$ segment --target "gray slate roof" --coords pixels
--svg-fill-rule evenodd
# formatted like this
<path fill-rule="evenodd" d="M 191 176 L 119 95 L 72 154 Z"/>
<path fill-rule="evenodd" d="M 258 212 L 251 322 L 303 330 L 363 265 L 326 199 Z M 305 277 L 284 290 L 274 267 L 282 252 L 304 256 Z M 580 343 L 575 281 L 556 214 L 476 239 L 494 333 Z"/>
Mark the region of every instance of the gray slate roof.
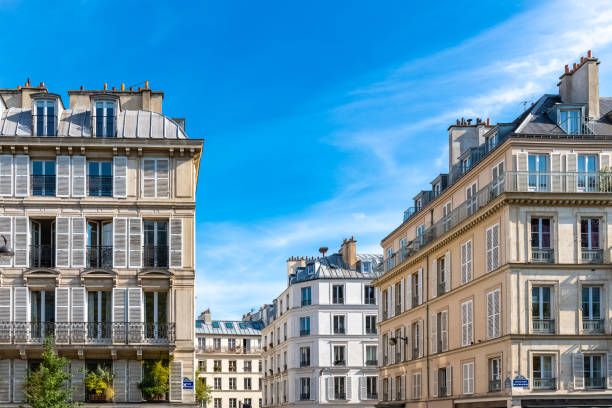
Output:
<path fill-rule="evenodd" d="M 376 270 L 377 266 L 382 263 L 383 259 L 382 255 L 372 254 L 357 254 L 357 261 L 372 262 L 372 272 L 366 273 L 350 269 L 349 265 L 346 264 L 340 254 L 336 253 L 325 257 L 319 257 L 312 261 L 307 262 L 307 265 L 313 262 L 315 266 L 314 270 L 314 274 L 308 274 L 305 267 L 297 268 L 297 272 L 291 275 L 290 284 L 317 279 L 374 279 L 380 275 Z"/>
<path fill-rule="evenodd" d="M 209 324 L 206 323 L 202 320 L 196 320 L 196 334 L 202 334 L 231 335 L 254 336 L 260 336 L 263 325 L 261 322 L 244 321 L 214 321 Z M 218 323 L 219 328 L 213 326 L 214 323 Z M 231 328 L 227 328 L 227 324 L 231 324 Z"/>
<path fill-rule="evenodd" d="M 159 113 L 141 110 L 123 110 L 117 114 L 117 138 L 183 139 L 187 139 L 187 135 L 179 125 L 171 119 Z M 58 128 L 58 137 L 92 137 L 91 120 L 91 110 L 76 107 L 62 112 Z M 0 136 L 33 136 L 32 111 L 28 108 L 9 108 L 3 112 L 0 118 Z"/>

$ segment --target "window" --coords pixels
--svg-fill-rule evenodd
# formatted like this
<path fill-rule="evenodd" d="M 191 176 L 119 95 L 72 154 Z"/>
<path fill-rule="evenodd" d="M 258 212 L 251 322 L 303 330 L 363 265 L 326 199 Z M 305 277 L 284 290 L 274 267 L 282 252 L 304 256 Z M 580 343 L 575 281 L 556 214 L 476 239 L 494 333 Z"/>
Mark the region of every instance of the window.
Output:
<path fill-rule="evenodd" d="M 470 346 L 473 342 L 473 305 L 472 300 L 462 303 L 461 308 L 462 330 L 462 346 Z"/>
<path fill-rule="evenodd" d="M 504 171 L 504 164 L 505 163 L 501 162 L 492 168 L 492 179 L 490 193 L 492 197 L 498 196 L 502 191 L 504 181 L 503 177 Z"/>
<path fill-rule="evenodd" d="M 551 220 L 548 218 L 531 218 L 531 242 L 532 248 L 547 249 L 551 247 Z"/>
<path fill-rule="evenodd" d="M 377 346 L 373 345 L 367 345 L 366 348 L 366 365 L 369 366 L 376 366 L 377 364 Z"/>
<path fill-rule="evenodd" d="M 383 320 L 386 320 L 389 316 L 388 303 L 388 293 L 389 293 L 388 289 L 384 289 L 382 295 L 382 306 Z"/>
<path fill-rule="evenodd" d="M 262 372 L 262 363 L 261 359 L 258 363 L 258 371 L 261 372 Z"/>
<path fill-rule="evenodd" d="M 382 384 L 383 390 L 383 401 L 389 401 L 389 379 L 387 378 L 383 378 L 383 386 Z"/>
<path fill-rule="evenodd" d="M 222 370 L 222 364 L 221 360 L 214 360 L 214 365 L 213 363 L 214 371 L 215 372 L 221 372 Z"/>
<path fill-rule="evenodd" d="M 237 408 L 237 399 L 235 398 L 229 398 L 229 408 Z"/>
<path fill-rule="evenodd" d="M 366 399 L 371 400 L 377 400 L 378 398 L 377 387 L 377 377 L 375 376 L 369 376 L 367 377 L 366 378 Z"/>
<path fill-rule="evenodd" d="M 395 394 L 396 392 L 395 399 L 398 401 L 400 401 L 404 399 L 402 395 L 403 384 L 402 383 L 402 377 L 400 376 L 396 376 L 395 379 Z"/>
<path fill-rule="evenodd" d="M 376 294 L 375 296 L 376 291 L 375 287 L 368 285 L 367 284 L 364 288 L 364 304 L 376 304 Z"/>
<path fill-rule="evenodd" d="M 467 172 L 470 168 L 471 163 L 471 159 L 472 158 L 468 157 L 461 160 L 461 169 L 462 173 L 463 173 Z"/>
<path fill-rule="evenodd" d="M 498 141 L 498 134 L 499 133 L 495 132 L 489 136 L 486 137 L 485 142 L 486 146 L 486 150 L 489 151 L 493 150 L 497 145 Z"/>
<path fill-rule="evenodd" d="M 371 262 L 367 262 L 363 261 L 365 262 L 361 262 L 361 272 L 364 273 L 371 273 L 372 271 L 372 266 Z"/>
<path fill-rule="evenodd" d="M 475 212 L 476 212 L 478 203 L 477 198 L 477 183 L 475 182 L 466 188 L 466 198 L 467 212 L 469 216 Z"/>
<path fill-rule="evenodd" d="M 215 322 L 217 321 L 213 322 L 212 323 L 213 328 L 218 328 L 220 327 L 219 322 Z"/>
<path fill-rule="evenodd" d="M 335 366 L 344 366 L 346 365 L 345 354 L 345 346 L 341 345 L 335 345 L 337 346 L 333 346 L 333 353 L 334 357 L 333 364 Z"/>
<path fill-rule="evenodd" d="M 436 273 L 437 283 L 437 295 L 439 296 L 445 293 L 446 289 L 446 266 L 445 261 L 446 261 L 445 257 L 441 257 L 436 260 L 437 269 Z"/>
<path fill-rule="evenodd" d="M 233 350 L 236 349 L 236 339 L 232 338 L 228 339 L 228 348 L 229 350 Z"/>
<path fill-rule="evenodd" d="M 213 346 L 215 350 L 220 350 L 221 346 L 221 339 L 219 338 L 214 338 L 213 341 Z"/>
<path fill-rule="evenodd" d="M 431 339 L 431 349 L 433 354 L 443 352 L 448 350 L 448 310 L 444 310 L 436 314 L 432 314 Z"/>
<path fill-rule="evenodd" d="M 474 362 L 463 363 L 463 394 L 474 394 Z"/>
<path fill-rule="evenodd" d="M 239 324 L 240 329 L 246 329 L 246 324 L 241 322 Z"/>
<path fill-rule="evenodd" d="M 306 271 L 308 275 L 310 275 L 314 274 L 315 270 L 315 266 L 314 263 L 311 263 L 306 266 Z"/>
<path fill-rule="evenodd" d="M 310 360 L 310 347 L 300 347 L 300 367 L 309 367 L 311 363 Z"/>
<path fill-rule="evenodd" d="M 110 340 L 110 329 L 107 324 L 112 321 L 111 300 L 111 291 L 87 291 L 88 301 L 87 308 L 88 318 L 87 333 L 89 341 L 98 340 L 96 341 Z"/>
<path fill-rule="evenodd" d="M 550 189 L 549 174 L 547 173 L 549 170 L 549 160 L 548 155 L 542 154 L 528 154 L 528 172 L 529 170 L 528 185 L 530 191 L 549 191 Z"/>
<path fill-rule="evenodd" d="M 548 390 L 555 389 L 556 387 L 555 379 L 553 375 L 553 357 L 550 355 L 533 355 L 533 389 L 543 389 Z"/>
<path fill-rule="evenodd" d="M 163 221 L 143 220 L 144 239 L 143 254 L 143 262 L 145 267 L 168 267 L 168 221 Z"/>
<path fill-rule="evenodd" d="M 554 328 L 553 322 L 551 319 L 551 288 L 546 286 L 534 286 L 532 289 L 532 323 L 533 331 L 543 333 L 554 333 Z"/>
<path fill-rule="evenodd" d="M 225 324 L 227 329 L 231 329 L 233 328 L 233 324 L 230 322 L 226 322 Z M 235 344 L 235 339 L 230 339 L 234 341 L 234 346 Z"/>
<path fill-rule="evenodd" d="M 489 392 L 496 392 L 501 391 L 501 358 L 492 358 L 488 360 L 489 380 Z"/>
<path fill-rule="evenodd" d="M 419 245 L 423 245 L 424 243 L 424 224 L 422 224 L 417 227 L 417 239 L 419 243 Z"/>
<path fill-rule="evenodd" d="M 445 204 L 444 205 L 442 209 L 443 211 L 443 228 L 444 232 L 448 231 L 451 227 L 451 211 L 452 205 L 450 201 Z"/>
<path fill-rule="evenodd" d="M 32 290 L 30 294 L 30 321 L 32 323 L 30 330 L 31 337 L 36 338 L 43 338 L 54 333 L 55 311 L 55 291 L 51 290 Z"/>
<path fill-rule="evenodd" d="M 205 360 L 199 360 L 198 363 L 198 367 L 199 371 L 203 373 L 207 371 L 207 361 Z"/>
<path fill-rule="evenodd" d="M 605 388 L 605 378 L 603 374 L 602 359 L 602 355 L 584 355 L 584 373 L 585 387 L 588 389 L 594 389 Z"/>
<path fill-rule="evenodd" d="M 217 390 L 221 390 L 222 388 L 222 379 L 218 377 L 215 377 L 214 380 L 214 389 Z"/>
<path fill-rule="evenodd" d="M 113 249 L 113 225 L 112 221 L 94 221 L 88 220 L 87 225 L 87 256 L 86 258 L 88 267 L 95 267 L 112 268 L 113 264 L 113 259 L 112 255 Z"/>
<path fill-rule="evenodd" d="M 432 188 L 433 194 L 433 196 L 436 197 L 441 193 L 441 184 L 438 182 L 433 185 L 433 190 Z"/>
<path fill-rule="evenodd" d="M 246 360 L 245 359 L 243 368 L 244 372 L 252 372 L 252 361 L 248 360 Z"/>
<path fill-rule="evenodd" d="M 401 280 L 395 284 L 394 294 L 395 306 L 395 314 L 393 315 L 397 315 L 401 314 L 402 310 L 402 293 L 403 291 L 402 282 Z"/>
<path fill-rule="evenodd" d="M 383 366 L 389 365 L 388 364 L 388 353 L 389 349 L 388 338 L 388 334 L 383 334 L 382 338 L 382 342 L 383 362 Z"/>
<path fill-rule="evenodd" d="M 346 377 L 340 376 L 335 376 L 337 377 L 333 377 L 334 383 L 334 395 L 336 400 L 343 400 L 347 399 L 345 385 L 346 381 Z"/>
<path fill-rule="evenodd" d="M 36 136 L 56 136 L 56 109 L 55 102 L 51 100 L 40 100 L 36 102 Z"/>
<path fill-rule="evenodd" d="M 252 388 L 252 381 L 250 377 L 244 377 L 243 380 L 244 390 L 251 390 Z"/>
<path fill-rule="evenodd" d="M 581 113 L 579 109 L 564 109 L 559 111 L 559 126 L 568 134 L 579 134 L 580 132 Z"/>
<path fill-rule="evenodd" d="M 112 196 L 113 192 L 113 186 L 112 163 L 109 161 L 90 161 L 88 164 L 88 188 L 89 196 Z"/>
<path fill-rule="evenodd" d="M 387 261 L 386 259 L 387 265 L 387 269 L 390 270 L 394 267 L 394 260 L 393 247 L 392 249 L 391 247 L 387 249 Z"/>
<path fill-rule="evenodd" d="M 412 294 L 411 292 L 412 297 L 411 302 L 412 300 L 412 307 L 416 307 L 416 306 L 421 304 L 421 289 L 422 291 L 421 282 L 422 276 L 420 270 L 419 272 L 412 274 L 411 280 L 412 290 Z"/>
<path fill-rule="evenodd" d="M 600 248 L 600 220 L 597 218 L 586 218 L 581 220 L 581 247 L 583 254 L 583 260 L 585 251 L 598 251 Z"/>
<path fill-rule="evenodd" d="M 334 315 L 333 318 L 333 333 L 336 334 L 345 334 L 345 316 L 343 315 Z"/>
<path fill-rule="evenodd" d="M 452 390 L 448 386 L 447 382 L 450 378 L 450 371 L 448 366 L 443 368 L 439 368 L 434 371 L 434 393 L 438 392 L 434 396 L 442 397 L 443 396 L 451 395 Z M 438 380 L 436 385 L 435 380 Z"/>
<path fill-rule="evenodd" d="M 300 336 L 303 336 L 310 335 L 310 317 L 300 317 Z"/>
<path fill-rule="evenodd" d="M 95 103 L 95 133 L 96 137 L 115 137 L 115 103 L 111 101 L 99 101 Z"/>
<path fill-rule="evenodd" d="M 251 398 L 245 398 L 243 404 L 243 406 L 248 406 L 250 407 L 252 403 L 252 402 Z"/>
<path fill-rule="evenodd" d="M 487 228 L 486 233 L 486 264 L 487 272 L 490 272 L 499 267 L 499 226 L 500 225 L 496 224 L 491 227 Z"/>
<path fill-rule="evenodd" d="M 598 192 L 598 182 L 599 176 L 598 172 L 597 157 L 596 155 L 577 155 L 577 173 L 578 171 L 577 185 L 578 191 Z"/>
<path fill-rule="evenodd" d="M 490 339 L 498 337 L 501 335 L 501 315 L 500 288 L 495 290 L 487 293 L 487 339 Z"/>
<path fill-rule="evenodd" d="M 222 408 L 222 399 L 220 398 L 214 398 L 214 408 Z"/>
<path fill-rule="evenodd" d="M 144 292 L 144 313 L 146 337 L 148 339 L 168 339 L 168 292 Z"/>
<path fill-rule="evenodd" d="M 228 371 L 231 372 L 237 372 L 237 361 L 235 360 L 230 360 L 228 363 Z"/>
<path fill-rule="evenodd" d="M 309 400 L 310 398 L 310 378 L 308 377 L 301 377 L 300 380 L 300 400 L 304 401 L 305 400 Z"/>
<path fill-rule="evenodd" d="M 376 322 L 376 316 L 374 315 L 368 315 L 366 316 L 365 317 L 365 328 L 366 334 L 375 334 L 377 333 Z"/>
<path fill-rule="evenodd" d="M 287 339 L 287 324 L 286 321 L 283 325 L 283 338 L 285 342 Z"/>
<path fill-rule="evenodd" d="M 601 311 L 601 287 L 597 286 L 582 286 L 582 318 L 583 332 L 588 333 L 603 333 L 603 323 Z"/>
<path fill-rule="evenodd" d="M 412 398 L 415 399 L 420 399 L 421 397 L 421 373 L 417 372 L 418 373 L 413 373 L 412 378 Z"/>
<path fill-rule="evenodd" d="M 473 279 L 472 268 L 472 240 L 466 241 L 461 247 L 461 278 L 462 284 L 468 283 Z"/>
<path fill-rule="evenodd" d="M 237 388 L 237 381 L 235 377 L 230 377 L 229 380 L 229 389 L 232 390 L 236 390 Z"/>
<path fill-rule="evenodd" d="M 413 360 L 421 357 L 421 339 L 422 337 L 421 326 L 419 322 L 416 322 L 411 325 L 412 331 L 411 329 L 412 343 L 412 358 Z"/>
<path fill-rule="evenodd" d="M 304 306 L 309 306 L 312 304 L 311 291 L 311 287 L 305 287 L 301 288 L 301 305 Z"/>
<path fill-rule="evenodd" d="M 143 181 L 142 194 L 144 198 L 169 198 L 169 163 L 168 159 L 159 159 L 145 158 L 143 161 Z"/>
<path fill-rule="evenodd" d="M 56 192 L 55 161 L 32 161 L 32 195 L 39 196 L 55 196 Z"/>
<path fill-rule="evenodd" d="M 344 286 L 342 285 L 333 285 L 332 288 L 332 303 L 337 304 L 344 304 Z"/>

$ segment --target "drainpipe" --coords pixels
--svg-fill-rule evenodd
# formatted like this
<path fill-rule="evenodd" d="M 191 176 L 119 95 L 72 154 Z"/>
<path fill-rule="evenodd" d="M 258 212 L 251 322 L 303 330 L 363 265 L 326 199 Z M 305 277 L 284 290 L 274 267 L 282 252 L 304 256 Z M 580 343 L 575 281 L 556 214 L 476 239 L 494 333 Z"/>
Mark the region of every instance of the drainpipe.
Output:
<path fill-rule="evenodd" d="M 425 332 L 430 333 L 429 320 L 429 300 L 426 303 L 426 315 L 425 320 L 427 323 L 427 329 L 424 328 L 423 338 L 425 351 L 426 361 L 426 375 L 427 393 L 428 399 L 426 403 L 426 407 L 429 407 L 429 403 L 431 398 L 430 391 L 430 382 L 429 384 L 430 376 L 430 368 L 429 345 L 429 341 L 425 342 Z M 426 257 L 426 269 L 425 267 L 426 275 L 426 289 L 424 299 L 426 295 L 428 300 L 430 292 L 429 287 L 429 254 Z"/>

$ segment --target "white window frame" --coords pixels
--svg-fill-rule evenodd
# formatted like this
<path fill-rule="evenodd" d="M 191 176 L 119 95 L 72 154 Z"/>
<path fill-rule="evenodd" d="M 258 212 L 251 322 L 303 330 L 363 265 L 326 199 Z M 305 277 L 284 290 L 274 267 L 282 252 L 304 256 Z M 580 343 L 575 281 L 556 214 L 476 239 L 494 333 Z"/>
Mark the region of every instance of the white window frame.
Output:
<path fill-rule="evenodd" d="M 116 101 L 105 99 L 99 99 L 93 101 L 93 109 L 92 116 L 94 120 L 92 122 L 93 133 L 95 137 L 111 138 L 116 136 L 117 122 L 117 105 Z M 99 102 L 103 105 L 102 108 L 103 112 L 102 129 L 102 135 L 97 135 L 97 117 L 98 119 L 97 111 Z M 110 137 L 108 134 L 107 124 L 108 110 L 111 106 L 113 109 L 113 128 L 110 133 Z"/>
<path fill-rule="evenodd" d="M 579 230 L 580 228 L 580 248 L 583 250 L 598 250 L 602 248 L 601 242 L 602 240 L 602 231 L 601 231 L 603 223 L 601 218 L 595 217 L 582 217 L 580 220 Z M 598 242 L 596 243 L 597 247 L 593 247 L 592 228 L 592 220 L 597 220 L 599 224 L 599 233 Z M 585 248 L 582 247 L 582 221 L 587 221 L 587 247 Z"/>
<path fill-rule="evenodd" d="M 462 368 L 463 390 L 463 394 L 474 394 L 474 363 L 472 360 L 471 362 L 463 363 Z"/>
<path fill-rule="evenodd" d="M 51 136 L 55 136 L 57 131 L 58 125 L 58 107 L 56 101 L 51 99 L 38 99 L 34 101 L 35 114 L 38 118 L 38 112 L 39 104 L 42 103 L 43 105 L 42 107 L 44 112 L 42 116 L 43 116 L 43 127 L 42 132 L 39 136 L 38 120 L 34 121 L 36 128 L 36 136 L 41 137 Z M 54 116 L 54 124 L 55 128 L 53 129 L 52 133 L 49 133 L 48 124 L 48 116 Z M 49 106 L 53 106 L 54 113 L 53 115 L 48 115 L 48 110 Z"/>
<path fill-rule="evenodd" d="M 412 378 L 413 378 L 412 387 L 412 399 L 421 399 L 421 373 L 419 372 L 414 372 Z"/>
<path fill-rule="evenodd" d="M 478 191 L 478 182 L 474 180 L 465 190 L 465 194 L 468 210 L 469 215 L 473 214 L 477 211 L 477 207 L 478 199 L 477 201 Z"/>
<path fill-rule="evenodd" d="M 461 245 L 461 274 L 462 284 L 465 284 L 473 280 L 473 243 L 471 239 Z"/>
<path fill-rule="evenodd" d="M 144 198 L 169 198 L 171 190 L 171 174 L 170 159 L 166 158 L 144 157 L 142 160 L 141 173 L 142 171 L 141 184 L 141 196 Z M 145 160 L 153 160 L 155 164 L 154 175 L 154 192 L 153 196 L 145 196 L 145 187 L 144 183 L 145 177 Z M 167 182 L 168 188 L 168 195 L 160 195 L 158 191 L 158 186 L 160 178 L 158 169 L 159 167 L 158 163 L 162 161 L 167 162 L 168 176 Z"/>
<path fill-rule="evenodd" d="M 472 299 L 466 301 L 461 304 L 461 313 L 462 321 L 461 319 L 462 329 L 462 346 L 470 346 L 473 342 L 473 303 Z M 465 310 L 471 311 L 465 314 Z"/>
<path fill-rule="evenodd" d="M 580 297 L 580 301 L 581 313 L 582 315 L 582 291 L 588 288 L 589 298 L 588 302 L 589 306 L 589 316 L 586 316 L 588 320 L 593 320 L 602 319 L 603 309 L 602 311 L 603 299 L 603 286 L 599 285 L 583 285 L 581 289 Z M 592 292 L 593 287 L 599 289 L 599 308 L 600 316 L 593 316 L 593 297 Z M 584 320 L 585 316 L 581 316 Z"/>

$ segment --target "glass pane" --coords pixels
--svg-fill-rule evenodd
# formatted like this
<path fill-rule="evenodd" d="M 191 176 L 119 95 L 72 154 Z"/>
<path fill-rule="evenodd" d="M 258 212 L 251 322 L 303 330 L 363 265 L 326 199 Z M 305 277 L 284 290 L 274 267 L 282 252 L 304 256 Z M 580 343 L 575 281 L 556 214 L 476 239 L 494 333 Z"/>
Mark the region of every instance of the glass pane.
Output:
<path fill-rule="evenodd" d="M 43 166 L 44 162 L 40 161 L 33 161 L 32 165 L 32 169 L 33 175 L 43 175 Z"/>
<path fill-rule="evenodd" d="M 39 291 L 32 291 L 31 294 L 31 302 L 30 306 L 31 312 L 31 322 L 32 322 L 36 323 L 41 322 L 41 317 L 40 313 L 41 309 L 41 292 Z"/>
<path fill-rule="evenodd" d="M 55 161 L 45 161 L 44 164 L 45 168 L 44 169 L 45 175 L 55 175 Z"/>
<path fill-rule="evenodd" d="M 88 164 L 89 170 L 89 175 L 91 176 L 95 176 L 99 175 L 99 162 L 94 161 L 90 161 Z"/>
<path fill-rule="evenodd" d="M 112 174 L 112 167 L 111 162 L 102 162 L 100 163 L 101 167 L 101 175 L 106 176 L 111 176 Z"/>
<path fill-rule="evenodd" d="M 98 322 L 98 311 L 97 292 L 88 292 L 88 322 Z"/>
<path fill-rule="evenodd" d="M 55 320 L 55 292 L 53 291 L 45 291 L 45 321 L 50 322 L 54 322 Z"/>
<path fill-rule="evenodd" d="M 145 303 L 145 322 L 148 323 L 153 323 L 154 321 L 154 293 L 152 292 L 146 292 L 144 293 Z"/>
<path fill-rule="evenodd" d="M 166 323 L 167 321 L 167 292 L 158 292 L 158 323 Z"/>

